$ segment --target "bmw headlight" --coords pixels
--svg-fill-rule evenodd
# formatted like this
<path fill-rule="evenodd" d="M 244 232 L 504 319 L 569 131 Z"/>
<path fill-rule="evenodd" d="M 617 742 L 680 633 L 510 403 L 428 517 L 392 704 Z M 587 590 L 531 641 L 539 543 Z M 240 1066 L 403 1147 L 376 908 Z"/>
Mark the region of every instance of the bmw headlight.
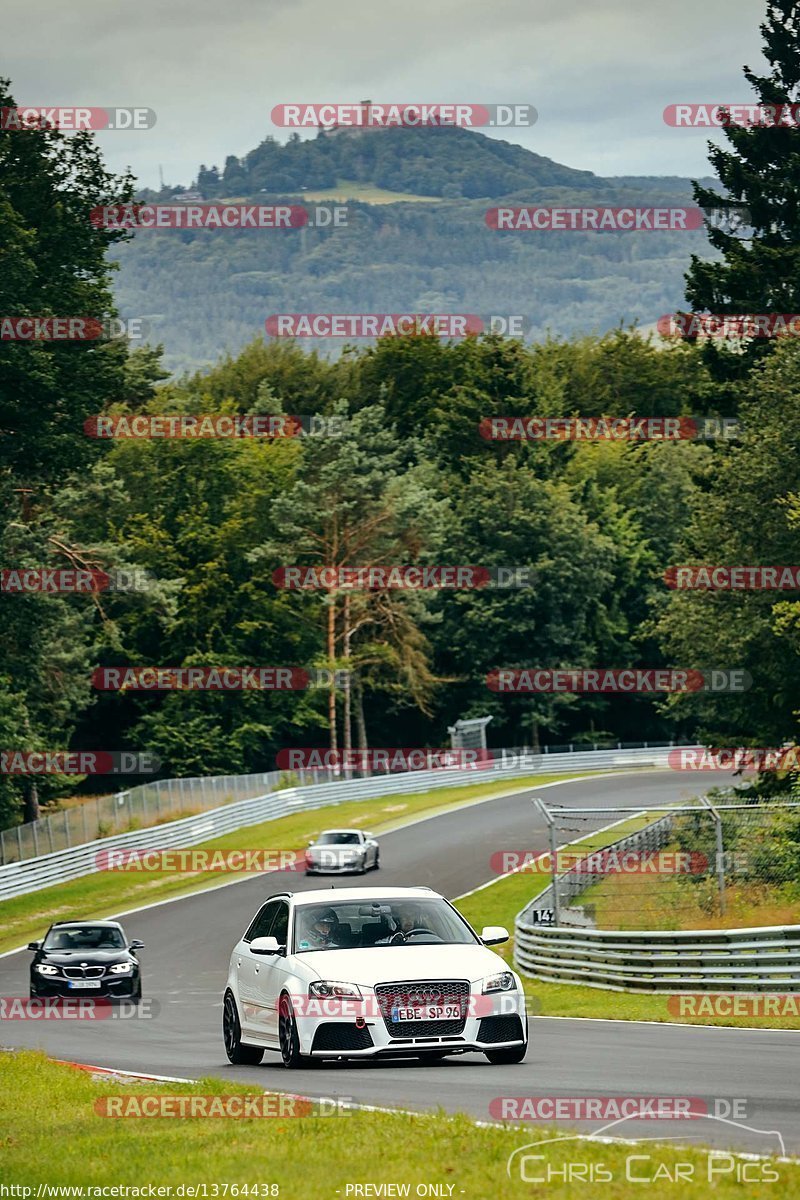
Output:
<path fill-rule="evenodd" d="M 133 964 L 130 962 L 122 962 L 111 965 L 109 969 L 111 973 L 118 974 L 129 974 L 133 969 Z"/>
<path fill-rule="evenodd" d="M 499 992 L 507 992 L 516 989 L 516 984 L 514 976 L 511 972 L 502 972 L 486 978 L 482 981 L 482 990 L 483 994 Z"/>
<path fill-rule="evenodd" d="M 342 997 L 361 998 L 360 989 L 355 985 L 343 982 L 321 980 L 309 983 L 309 996 L 324 998 L 333 997 Z"/>
<path fill-rule="evenodd" d="M 50 976 L 58 974 L 58 968 L 49 964 L 41 963 L 36 965 L 36 970 L 42 974 Z"/>

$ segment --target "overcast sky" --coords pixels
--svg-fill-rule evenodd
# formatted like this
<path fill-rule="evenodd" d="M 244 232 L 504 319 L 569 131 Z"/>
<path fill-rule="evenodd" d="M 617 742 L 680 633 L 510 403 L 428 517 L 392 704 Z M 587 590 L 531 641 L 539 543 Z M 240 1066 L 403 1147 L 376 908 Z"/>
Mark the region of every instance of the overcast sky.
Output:
<path fill-rule="evenodd" d="M 153 130 L 99 134 L 109 168 L 120 171 L 129 164 L 143 186 L 157 186 L 159 164 L 168 183 L 189 183 L 201 162 L 222 166 L 227 153 L 242 156 L 269 134 L 285 141 L 289 133 L 271 125 L 270 110 L 278 103 L 344 101 L 530 103 L 539 110 L 538 125 L 503 135 L 567 165 L 604 174 L 707 174 L 706 132 L 665 127 L 661 113 L 669 102 L 745 102 L 752 97 L 740 71 L 743 63 L 762 68 L 758 26 L 766 10 L 763 0 L 407 0 L 396 6 L 380 0 L 136 0 L 129 5 L 122 0 L 36 0 L 25 16 L 3 22 L 2 74 L 10 75 L 16 102 L 34 105 L 143 106 L 157 111 Z"/>

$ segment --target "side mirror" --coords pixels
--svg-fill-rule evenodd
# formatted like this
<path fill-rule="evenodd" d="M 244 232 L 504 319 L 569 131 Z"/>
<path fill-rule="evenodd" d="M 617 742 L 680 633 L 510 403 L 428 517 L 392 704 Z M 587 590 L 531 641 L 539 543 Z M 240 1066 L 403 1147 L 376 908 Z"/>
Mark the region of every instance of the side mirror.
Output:
<path fill-rule="evenodd" d="M 144 948 L 145 944 L 144 942 L 138 939 L 133 939 L 129 945 L 129 949 L 132 950 Z"/>
<path fill-rule="evenodd" d="M 315 843 L 314 839 L 312 839 L 307 842 L 308 847 L 315 845 Z"/>
<path fill-rule="evenodd" d="M 38 951 L 41 946 L 41 941 L 33 941 L 28 943 L 27 949 L 31 951 Z"/>
<path fill-rule="evenodd" d="M 481 935 L 481 940 L 485 946 L 497 945 L 508 941 L 510 935 L 506 928 L 499 926 L 487 926 L 483 928 Z"/>
<path fill-rule="evenodd" d="M 365 840 L 370 841 L 374 840 L 374 835 L 370 832 L 364 832 L 364 836 Z"/>
<path fill-rule="evenodd" d="M 259 937 L 252 940 L 250 944 L 250 949 L 252 953 L 262 955 L 274 955 L 280 953 L 282 949 L 276 938 L 269 936 L 267 937 Z"/>

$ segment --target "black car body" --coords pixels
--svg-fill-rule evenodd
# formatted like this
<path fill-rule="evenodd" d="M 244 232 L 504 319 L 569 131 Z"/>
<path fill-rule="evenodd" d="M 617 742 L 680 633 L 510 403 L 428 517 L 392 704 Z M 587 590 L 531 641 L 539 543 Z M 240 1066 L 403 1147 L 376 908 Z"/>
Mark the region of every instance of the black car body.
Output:
<path fill-rule="evenodd" d="M 27 948 L 35 952 L 30 969 L 30 997 L 79 996 L 119 997 L 136 1000 L 141 998 L 141 970 L 135 951 L 144 945 L 137 939 L 129 942 L 121 926 L 114 921 L 54 922 L 41 942 L 31 942 Z"/>

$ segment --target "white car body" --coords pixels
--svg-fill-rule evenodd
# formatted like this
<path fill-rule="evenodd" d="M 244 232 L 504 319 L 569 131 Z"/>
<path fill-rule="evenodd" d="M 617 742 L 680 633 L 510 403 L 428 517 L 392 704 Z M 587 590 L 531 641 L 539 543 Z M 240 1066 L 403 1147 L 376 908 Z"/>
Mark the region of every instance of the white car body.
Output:
<path fill-rule="evenodd" d="M 295 1024 L 297 1056 L 359 1058 L 400 1054 L 414 1057 L 479 1051 L 490 1054 L 491 1061 L 520 1061 L 527 1045 L 527 1018 L 521 979 L 480 938 L 449 903 L 429 888 L 359 888 L 317 890 L 271 896 L 232 952 L 224 1007 L 234 1000 L 240 1042 L 249 1058 L 228 1056 L 233 1061 L 258 1062 L 264 1049 L 281 1051 L 285 1065 L 299 1065 L 299 1059 L 290 1062 L 281 1041 L 279 1013 L 288 1000 Z M 390 907 L 394 903 L 416 905 L 413 911 L 432 919 L 437 913 L 448 927 L 454 916 L 464 943 L 412 944 L 417 937 L 438 934 L 410 932 L 402 945 L 383 939 L 380 944 L 314 949 L 298 938 L 321 905 L 338 905 L 343 913 Z M 329 980 L 355 988 L 359 994 L 328 1003 L 312 1000 L 309 988 Z M 284 942 L 258 934 L 268 920 L 278 921 Z M 507 931 L 495 927 L 482 932 L 493 943 L 507 940 Z M 484 985 L 500 976 L 508 990 L 485 994 Z M 365 940 L 376 924 L 365 918 L 356 936 Z M 283 905 L 274 917 L 266 909 L 278 901 Z M 464 1015 L 453 1018 L 458 1003 Z"/>
<path fill-rule="evenodd" d="M 361 830 L 347 829 L 322 830 L 316 842 L 310 844 L 305 852 L 306 874 L 365 872 L 369 869 L 379 867 L 379 844 L 372 834 Z"/>

